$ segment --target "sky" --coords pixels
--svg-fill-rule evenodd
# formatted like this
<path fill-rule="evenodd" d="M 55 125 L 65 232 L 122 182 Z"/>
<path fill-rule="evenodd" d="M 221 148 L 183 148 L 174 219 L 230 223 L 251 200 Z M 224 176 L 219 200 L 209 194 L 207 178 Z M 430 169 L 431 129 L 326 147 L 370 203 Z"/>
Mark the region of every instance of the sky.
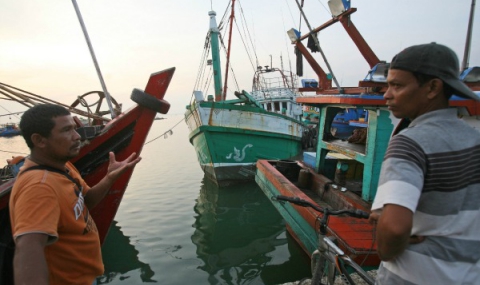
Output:
<path fill-rule="evenodd" d="M 219 23 L 227 8 L 228 0 L 77 0 L 84 21 L 109 93 L 126 109 L 136 104 L 129 99 L 132 88 L 144 89 L 150 74 L 172 67 L 177 68 L 165 98 L 172 105 L 169 114 L 182 114 L 190 101 L 194 90 L 209 24 L 208 10 L 216 10 Z M 101 86 L 72 3 L 68 0 L 0 0 L 0 82 L 70 105 L 80 95 L 93 90 L 101 90 Z M 404 0 L 353 0 L 351 5 L 359 10 L 351 16 L 351 20 L 380 59 L 388 61 L 402 49 L 412 45 L 433 42 L 444 44 L 452 48 L 462 62 L 471 0 L 438 0 L 434 1 Z M 303 34 L 309 31 L 304 21 L 300 24 L 300 14 L 295 0 L 237 0 L 236 11 L 236 25 L 249 32 L 251 40 L 243 39 L 234 32 L 232 40 L 232 56 L 231 63 L 240 89 L 250 91 L 254 68 L 246 56 L 244 45 L 248 42 L 253 46 L 259 65 L 272 65 L 279 67 L 281 58 L 286 69 L 295 62 L 292 46 L 285 32 L 291 28 L 299 29 Z M 320 45 L 341 86 L 356 86 L 367 74 L 369 67 L 346 33 L 341 24 L 338 23 L 319 34 Z M 304 10 L 311 26 L 316 27 L 331 19 L 326 0 L 305 0 Z M 470 66 L 480 66 L 480 9 L 477 3 L 475 11 L 477 19 L 474 23 L 470 60 Z M 0 115 L 25 110 L 22 105 L 0 100 Z M 0 123 L 20 121 L 18 116 L 0 116 Z M 304 78 L 316 78 L 305 60 Z M 326 70 L 319 53 L 315 53 L 314 56 Z M 226 62 L 222 59 L 222 69 Z"/>

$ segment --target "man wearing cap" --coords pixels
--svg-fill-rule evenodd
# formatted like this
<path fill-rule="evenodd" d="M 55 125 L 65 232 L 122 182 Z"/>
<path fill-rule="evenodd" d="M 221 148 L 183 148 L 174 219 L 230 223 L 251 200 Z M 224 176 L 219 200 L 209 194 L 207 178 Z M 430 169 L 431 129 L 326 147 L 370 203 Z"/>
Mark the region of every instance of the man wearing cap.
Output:
<path fill-rule="evenodd" d="M 391 138 L 383 163 L 376 196 L 372 206 L 371 221 L 377 223 L 376 237 L 378 254 L 383 261 L 378 271 L 377 284 L 479 284 L 480 278 L 480 132 L 458 118 L 457 109 L 447 107 L 452 94 L 468 99 L 480 100 L 480 96 L 469 89 L 459 78 L 459 65 L 457 57 L 451 49 L 439 44 L 432 43 L 408 47 L 393 58 L 387 78 L 388 89 L 384 96 L 387 106 L 395 117 L 409 119 L 409 126 Z"/>

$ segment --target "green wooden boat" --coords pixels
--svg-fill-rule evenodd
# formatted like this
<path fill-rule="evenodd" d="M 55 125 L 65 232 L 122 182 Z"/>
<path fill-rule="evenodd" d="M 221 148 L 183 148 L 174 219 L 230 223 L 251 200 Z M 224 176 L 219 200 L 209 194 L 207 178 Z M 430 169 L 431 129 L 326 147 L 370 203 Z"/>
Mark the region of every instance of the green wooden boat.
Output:
<path fill-rule="evenodd" d="M 190 130 L 189 139 L 197 154 L 199 163 L 206 176 L 222 187 L 236 182 L 253 181 L 255 174 L 255 164 L 258 159 L 291 159 L 302 153 L 302 137 L 308 126 L 302 121 L 302 107 L 294 101 L 298 95 L 291 84 L 291 80 L 283 72 L 278 69 L 267 67 L 258 69 L 254 76 L 254 84 L 252 92 L 243 91 L 235 93 L 236 99 L 225 100 L 225 94 L 222 87 L 219 50 L 219 31 L 216 23 L 215 12 L 211 11 L 209 32 L 215 88 L 215 101 L 212 95 L 205 97 L 201 91 L 194 91 L 194 101 L 186 107 L 185 120 Z M 277 84 L 262 85 L 266 81 L 260 78 L 267 77 L 275 73 L 280 74 Z"/>

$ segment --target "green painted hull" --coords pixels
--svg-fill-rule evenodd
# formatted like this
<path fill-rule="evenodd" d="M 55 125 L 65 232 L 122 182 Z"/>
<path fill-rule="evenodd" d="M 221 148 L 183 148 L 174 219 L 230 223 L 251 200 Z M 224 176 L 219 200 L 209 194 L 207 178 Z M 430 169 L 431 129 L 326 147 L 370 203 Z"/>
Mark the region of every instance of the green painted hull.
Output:
<path fill-rule="evenodd" d="M 285 116 L 271 115 L 262 109 L 235 105 L 234 110 L 226 108 L 232 107 L 225 104 L 223 109 L 217 105 L 215 109 L 208 106 L 189 109 L 186 114 L 186 120 L 191 132 L 188 138 L 196 151 L 199 163 L 205 174 L 211 179 L 221 186 L 240 182 L 253 180 L 255 176 L 255 164 L 258 159 L 295 159 L 302 151 L 301 135 L 303 131 L 303 124 Z M 222 111 L 227 111 L 229 113 L 221 114 Z M 244 123 L 237 123 L 243 119 Z"/>

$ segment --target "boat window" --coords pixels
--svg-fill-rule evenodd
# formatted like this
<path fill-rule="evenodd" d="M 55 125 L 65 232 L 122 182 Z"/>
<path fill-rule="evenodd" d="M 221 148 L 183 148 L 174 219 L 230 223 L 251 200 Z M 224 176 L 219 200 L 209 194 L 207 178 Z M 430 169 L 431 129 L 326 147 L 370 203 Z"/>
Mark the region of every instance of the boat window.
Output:
<path fill-rule="evenodd" d="M 274 102 L 274 111 L 278 112 L 278 111 L 282 110 L 280 108 L 280 102 Z"/>
<path fill-rule="evenodd" d="M 368 111 L 362 109 L 350 108 L 343 109 L 341 108 L 329 108 L 328 115 L 327 125 L 331 135 L 338 139 L 347 140 L 354 135 L 354 130 L 361 128 L 366 128 L 368 125 Z"/>

